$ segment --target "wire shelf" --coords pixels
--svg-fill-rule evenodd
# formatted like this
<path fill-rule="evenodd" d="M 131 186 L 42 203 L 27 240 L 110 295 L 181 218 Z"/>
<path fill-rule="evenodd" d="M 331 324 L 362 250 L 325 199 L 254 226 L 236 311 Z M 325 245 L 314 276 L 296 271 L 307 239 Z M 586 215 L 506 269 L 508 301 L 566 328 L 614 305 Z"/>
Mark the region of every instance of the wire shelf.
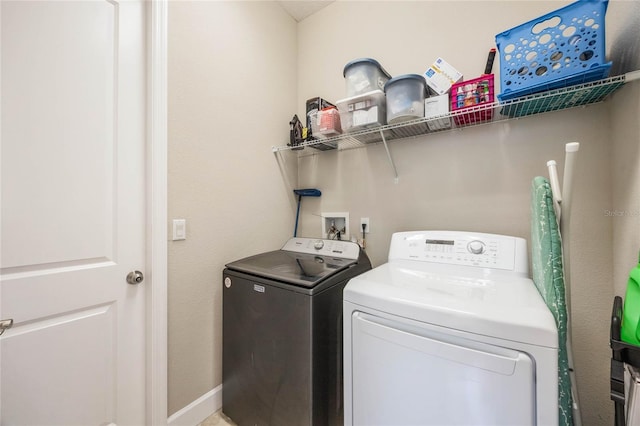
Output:
<path fill-rule="evenodd" d="M 507 120 L 554 111 L 573 108 L 601 102 L 627 82 L 640 78 L 639 70 L 627 74 L 593 82 L 549 91 L 505 101 L 498 101 L 451 112 L 439 116 L 418 119 L 390 125 L 377 126 L 356 132 L 343 134 L 330 138 L 308 141 L 294 147 L 288 145 L 271 148 L 275 152 L 290 150 L 301 150 L 299 155 L 312 155 L 321 151 L 354 149 L 389 141 L 426 135 L 431 133 L 442 132 Z"/>

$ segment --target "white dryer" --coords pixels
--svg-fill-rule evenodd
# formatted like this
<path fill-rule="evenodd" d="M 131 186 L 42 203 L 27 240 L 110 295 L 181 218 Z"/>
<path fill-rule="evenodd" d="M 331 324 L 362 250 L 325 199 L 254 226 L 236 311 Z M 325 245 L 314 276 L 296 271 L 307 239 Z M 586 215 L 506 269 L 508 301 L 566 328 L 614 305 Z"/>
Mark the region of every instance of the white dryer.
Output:
<path fill-rule="evenodd" d="M 487 234 L 447 231 L 396 232 L 392 238 L 388 262 L 350 280 L 344 290 L 344 352 L 345 426 L 490 425 L 558 425 L 558 337 L 554 319 L 528 275 L 528 262 L 525 239 Z"/>

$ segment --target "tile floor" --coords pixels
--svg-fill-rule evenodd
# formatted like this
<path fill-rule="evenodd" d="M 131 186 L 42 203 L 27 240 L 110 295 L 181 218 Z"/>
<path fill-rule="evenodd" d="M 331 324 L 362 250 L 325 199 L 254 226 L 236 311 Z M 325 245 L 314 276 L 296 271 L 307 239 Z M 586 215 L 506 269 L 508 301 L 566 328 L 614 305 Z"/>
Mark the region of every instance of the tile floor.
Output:
<path fill-rule="evenodd" d="M 219 410 L 203 421 L 199 426 L 235 426 L 237 425 L 223 415 L 220 410 Z"/>

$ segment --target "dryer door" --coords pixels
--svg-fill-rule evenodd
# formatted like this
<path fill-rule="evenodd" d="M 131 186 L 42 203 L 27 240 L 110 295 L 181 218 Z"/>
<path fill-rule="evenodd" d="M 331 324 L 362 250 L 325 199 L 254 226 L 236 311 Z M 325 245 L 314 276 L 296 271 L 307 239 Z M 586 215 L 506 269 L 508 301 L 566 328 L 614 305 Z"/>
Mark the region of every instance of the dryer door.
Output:
<path fill-rule="evenodd" d="M 527 354 L 429 330 L 359 312 L 352 315 L 352 377 L 353 425 L 379 425 L 535 425 L 535 364 Z"/>

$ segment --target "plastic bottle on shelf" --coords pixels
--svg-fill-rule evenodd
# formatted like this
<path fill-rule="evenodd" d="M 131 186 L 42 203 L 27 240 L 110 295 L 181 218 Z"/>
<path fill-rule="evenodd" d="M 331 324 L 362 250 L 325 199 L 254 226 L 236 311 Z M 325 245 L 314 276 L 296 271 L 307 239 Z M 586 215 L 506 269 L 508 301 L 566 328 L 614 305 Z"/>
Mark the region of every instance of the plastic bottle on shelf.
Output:
<path fill-rule="evenodd" d="M 464 106 L 465 96 L 462 85 L 457 88 L 456 100 L 457 106 L 457 108 L 461 108 Z"/>

